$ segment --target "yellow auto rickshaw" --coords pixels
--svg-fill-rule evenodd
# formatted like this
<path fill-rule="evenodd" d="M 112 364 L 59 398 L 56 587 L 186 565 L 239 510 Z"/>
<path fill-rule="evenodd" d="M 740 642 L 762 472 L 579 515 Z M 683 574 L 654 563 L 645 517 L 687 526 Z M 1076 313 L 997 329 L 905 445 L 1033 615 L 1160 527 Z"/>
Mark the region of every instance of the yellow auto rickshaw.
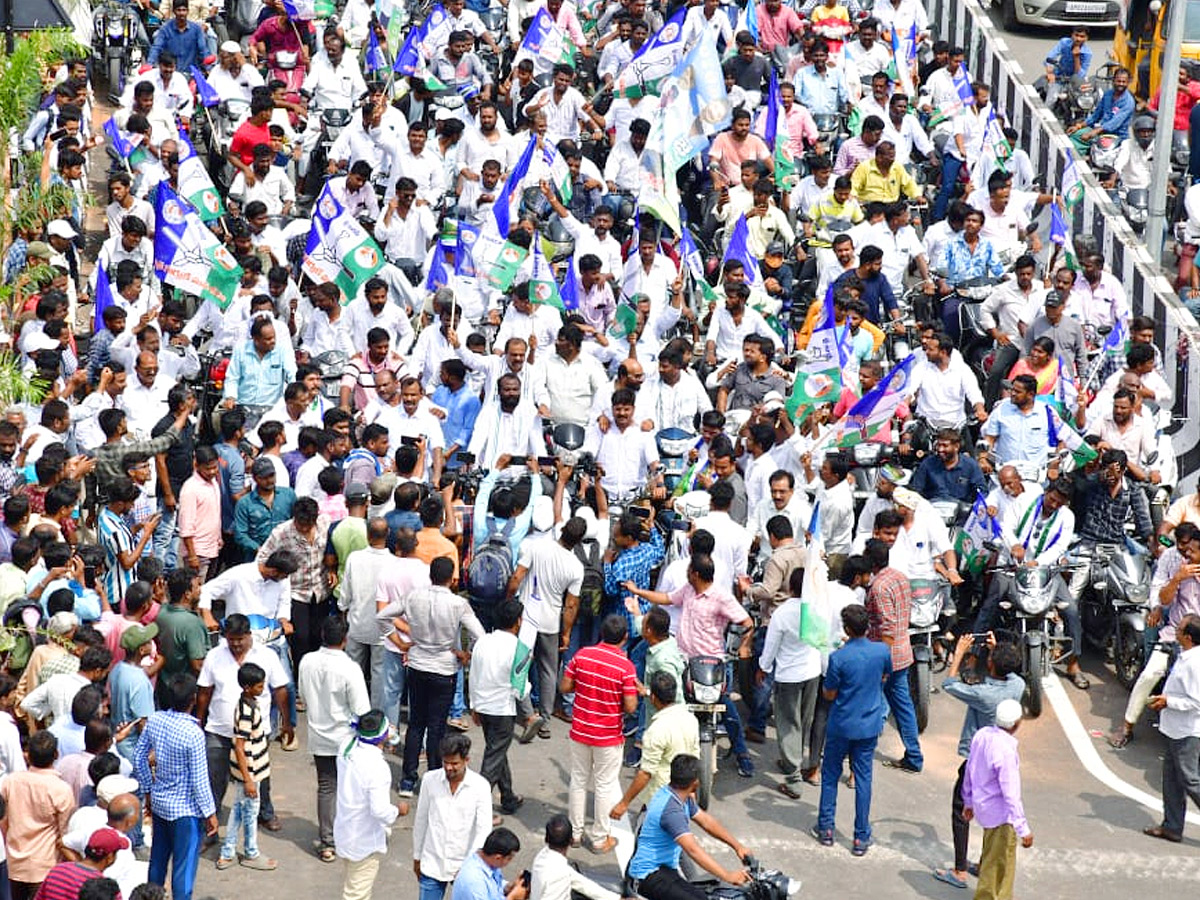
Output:
<path fill-rule="evenodd" d="M 1162 58 L 1165 50 L 1171 17 L 1170 4 L 1173 0 L 1121 0 L 1119 17 L 1113 43 L 1113 59 L 1132 73 L 1131 89 L 1138 98 L 1147 100 L 1158 92 L 1161 81 Z M 1186 0 L 1187 4 L 1181 59 L 1200 61 L 1200 0 Z"/>

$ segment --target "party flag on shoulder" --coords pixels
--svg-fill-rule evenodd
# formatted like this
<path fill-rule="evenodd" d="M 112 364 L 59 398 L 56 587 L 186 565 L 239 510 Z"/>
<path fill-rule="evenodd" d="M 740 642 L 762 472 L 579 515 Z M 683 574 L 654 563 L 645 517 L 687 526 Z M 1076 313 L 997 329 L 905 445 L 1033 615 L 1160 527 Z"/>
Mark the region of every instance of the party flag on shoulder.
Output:
<path fill-rule="evenodd" d="M 530 135 L 527 145 L 506 180 L 504 186 L 493 207 L 493 214 L 499 235 L 503 238 L 507 238 L 510 228 L 512 206 L 522 182 L 528 174 L 537 142 L 537 135 Z"/>
<path fill-rule="evenodd" d="M 983 494 L 977 490 L 977 495 L 962 529 L 957 536 L 955 549 L 961 571 L 977 575 L 981 573 L 992 553 L 987 545 L 999 538 L 1001 531 L 998 519 L 989 513 Z"/>
<path fill-rule="evenodd" d="M 457 229 L 455 255 L 455 274 L 466 277 L 474 277 L 479 273 L 474 258 L 474 249 L 479 237 L 479 228 L 459 219 Z"/>
<path fill-rule="evenodd" d="M 311 20 L 316 18 L 316 7 L 315 0 L 284 0 L 283 5 L 285 10 L 290 18 L 300 20 Z"/>
<path fill-rule="evenodd" d="M 1068 207 L 1073 207 L 1083 199 L 1085 189 L 1072 151 L 1067 149 L 1062 179 L 1061 190 L 1065 201 Z"/>
<path fill-rule="evenodd" d="M 114 117 L 110 117 L 102 126 L 104 132 L 111 142 L 114 149 L 122 159 L 127 159 L 132 155 L 141 135 L 127 135 L 117 124 Z"/>
<path fill-rule="evenodd" d="M 422 63 L 419 47 L 419 43 L 421 28 L 412 28 L 408 33 L 400 50 L 397 54 L 393 66 L 393 71 L 400 75 L 411 76 L 416 74 Z"/>
<path fill-rule="evenodd" d="M 579 309 L 583 291 L 579 276 L 574 265 L 567 265 L 564 280 L 560 290 L 560 295 L 564 311 L 570 312 Z"/>

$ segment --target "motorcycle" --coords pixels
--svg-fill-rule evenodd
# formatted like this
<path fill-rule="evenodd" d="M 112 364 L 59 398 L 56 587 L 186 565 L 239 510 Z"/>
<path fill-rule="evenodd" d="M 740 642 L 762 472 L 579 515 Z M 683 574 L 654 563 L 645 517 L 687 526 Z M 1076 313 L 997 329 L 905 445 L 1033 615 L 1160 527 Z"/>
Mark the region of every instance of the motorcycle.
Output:
<path fill-rule="evenodd" d="M 305 192 L 313 196 L 319 195 L 321 186 L 324 182 L 326 175 L 326 169 L 329 159 L 329 153 L 341 132 L 350 122 L 352 111 L 347 109 L 330 108 L 319 111 L 320 133 L 317 143 L 312 152 L 306 178 Z M 313 118 L 317 111 L 310 111 L 309 127 L 313 127 Z"/>
<path fill-rule="evenodd" d="M 119 102 L 128 82 L 136 76 L 144 58 L 145 49 L 140 39 L 141 25 L 138 15 L 132 7 L 118 2 L 108 2 L 97 10 L 93 18 L 93 50 L 98 61 L 103 60 L 109 87 L 109 97 L 115 103 Z"/>
<path fill-rule="evenodd" d="M 702 809 L 708 809 L 712 796 L 712 788 L 717 766 L 717 730 L 723 716 L 725 707 L 723 700 L 726 693 L 726 660 L 716 656 L 698 656 L 690 658 L 684 671 L 684 693 L 688 709 L 694 714 L 699 722 L 700 760 L 700 775 L 697 802 Z"/>
<path fill-rule="evenodd" d="M 1145 618 L 1149 602 L 1151 574 L 1146 555 L 1121 544 L 1097 544 L 1092 546 L 1078 545 L 1071 554 L 1072 566 L 1088 566 L 1088 578 L 1078 603 L 1084 640 L 1111 656 L 1118 682 L 1128 690 L 1134 684 L 1145 660 L 1144 636 L 1146 627 Z"/>
<path fill-rule="evenodd" d="M 1053 654 L 1050 650 L 1055 643 L 1062 645 L 1070 641 L 1067 637 L 1055 634 L 1051 626 L 1050 618 L 1062 569 L 1058 566 L 1037 566 L 1014 565 L 1002 570 L 1012 574 L 1014 587 L 1013 599 L 1001 602 L 1003 628 L 1012 632 L 1019 642 L 1023 661 L 1022 676 L 1026 684 L 1024 707 L 1028 716 L 1034 718 L 1040 716 L 1044 703 L 1043 679 L 1050 674 Z"/>
<path fill-rule="evenodd" d="M 801 889 L 801 882 L 797 879 L 793 879 L 780 871 L 764 869 L 754 855 L 747 855 L 742 861 L 747 868 L 750 880 L 739 886 L 731 886 L 718 882 L 706 880 L 696 883 L 704 888 L 708 900 L 785 900 L 798 894 Z"/>
<path fill-rule="evenodd" d="M 668 494 L 672 494 L 689 466 L 688 457 L 689 451 L 697 446 L 698 436 L 681 428 L 668 428 L 657 431 L 656 440 L 664 475 L 664 483 Z"/>
<path fill-rule="evenodd" d="M 1121 140 L 1118 136 L 1111 134 L 1101 134 L 1095 138 L 1089 151 L 1089 164 L 1097 178 L 1103 180 L 1115 171 L 1115 164 L 1120 148 Z"/>
<path fill-rule="evenodd" d="M 913 663 L 909 670 L 909 686 L 916 715 L 918 731 L 923 733 L 928 725 L 934 643 L 940 631 L 939 618 L 950 605 L 950 583 L 941 579 L 912 579 L 910 583 L 912 596 L 908 631 L 913 653 Z"/>

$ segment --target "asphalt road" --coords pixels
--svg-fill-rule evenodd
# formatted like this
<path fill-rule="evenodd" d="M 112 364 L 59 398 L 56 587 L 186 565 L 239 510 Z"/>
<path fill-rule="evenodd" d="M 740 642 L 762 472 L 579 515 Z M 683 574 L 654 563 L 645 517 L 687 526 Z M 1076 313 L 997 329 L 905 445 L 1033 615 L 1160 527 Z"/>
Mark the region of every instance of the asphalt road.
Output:
<path fill-rule="evenodd" d="M 1125 900 L 1130 897 L 1167 898 L 1193 887 L 1200 875 L 1200 829 L 1189 822 L 1190 836 L 1179 846 L 1144 838 L 1140 829 L 1157 821 L 1162 739 L 1144 720 L 1126 751 L 1112 751 L 1102 738 L 1122 712 L 1126 695 L 1096 656 L 1085 666 L 1093 685 L 1085 694 L 1064 681 L 1050 688 L 1053 702 L 1039 720 L 1023 723 L 1019 732 L 1026 810 L 1036 839 L 1034 848 L 1020 851 L 1016 896 L 1071 900 Z M 939 692 L 933 698 L 930 726 L 922 740 L 927 768 L 918 776 L 876 766 L 873 817 L 876 844 L 865 858 L 855 860 L 849 852 L 854 797 L 844 785 L 840 790 L 837 841 L 834 848 L 821 848 L 806 833 L 815 820 L 818 789 L 806 786 L 799 802 L 778 794 L 773 730 L 766 744 L 752 747 L 758 770 L 753 779 L 738 778 L 730 760 L 722 761 L 712 810 L 767 864 L 803 881 L 802 898 L 965 898 L 971 895 L 935 881 L 929 873 L 951 861 L 949 810 L 962 706 Z M 322 864 L 315 856 L 315 769 L 305 752 L 284 753 L 272 744 L 273 793 L 284 827 L 277 835 L 259 833 L 262 850 L 281 861 L 274 873 L 253 872 L 240 867 L 217 873 L 212 849 L 204 857 L 197 883 L 197 898 L 253 897 L 257 900 L 287 900 L 299 896 L 338 896 L 342 874 L 340 864 Z M 549 815 L 566 809 L 567 766 L 566 724 L 554 721 L 552 739 L 512 749 L 515 788 L 528 799 L 518 815 L 505 818 L 523 843 L 510 875 L 528 866 L 541 843 L 541 829 Z M 416 898 L 417 888 L 411 869 L 411 815 L 398 821 L 377 887 L 377 897 Z M 572 854 L 588 874 L 615 885 L 619 859 L 627 858 L 631 839 L 626 835 L 617 856 L 597 857 L 582 849 Z M 899 736 L 889 727 L 882 737 L 877 761 L 901 754 Z M 1125 796 L 1143 791 L 1149 806 Z M 978 853 L 979 830 L 973 830 L 973 853 Z M 729 863 L 728 851 L 712 847 Z M 623 785 L 632 771 L 622 771 Z"/>

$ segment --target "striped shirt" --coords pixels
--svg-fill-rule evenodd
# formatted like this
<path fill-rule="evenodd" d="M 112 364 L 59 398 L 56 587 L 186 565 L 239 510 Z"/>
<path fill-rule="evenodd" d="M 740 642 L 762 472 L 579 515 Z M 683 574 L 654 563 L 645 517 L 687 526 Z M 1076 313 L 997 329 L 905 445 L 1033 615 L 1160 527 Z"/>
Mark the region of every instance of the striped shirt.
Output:
<path fill-rule="evenodd" d="M 134 570 L 122 567 L 119 558 L 119 554 L 130 552 L 134 546 L 132 533 L 126 521 L 106 506 L 101 509 L 98 521 L 99 537 L 106 556 L 106 570 L 102 577 L 109 601 L 115 605 L 122 605 L 125 591 L 134 579 Z"/>
<path fill-rule="evenodd" d="M 247 766 L 252 779 L 256 783 L 260 783 L 270 776 L 269 741 L 257 700 L 247 698 L 244 693 L 238 700 L 234 724 L 234 733 L 235 743 L 230 752 L 230 775 L 236 782 L 243 779 L 236 752 L 236 738 L 244 739 L 244 751 L 247 761 Z"/>
<path fill-rule="evenodd" d="M 100 871 L 77 862 L 67 861 L 55 865 L 48 874 L 35 895 L 35 900 L 78 900 L 81 888 L 88 881 L 103 876 Z"/>
<path fill-rule="evenodd" d="M 612 645 L 602 643 L 580 650 L 566 667 L 565 676 L 575 682 L 574 714 L 570 734 L 571 739 L 583 744 L 597 747 L 616 746 L 623 743 L 622 727 L 624 714 L 623 698 L 637 695 L 637 680 L 634 666 L 620 649 Z"/>

